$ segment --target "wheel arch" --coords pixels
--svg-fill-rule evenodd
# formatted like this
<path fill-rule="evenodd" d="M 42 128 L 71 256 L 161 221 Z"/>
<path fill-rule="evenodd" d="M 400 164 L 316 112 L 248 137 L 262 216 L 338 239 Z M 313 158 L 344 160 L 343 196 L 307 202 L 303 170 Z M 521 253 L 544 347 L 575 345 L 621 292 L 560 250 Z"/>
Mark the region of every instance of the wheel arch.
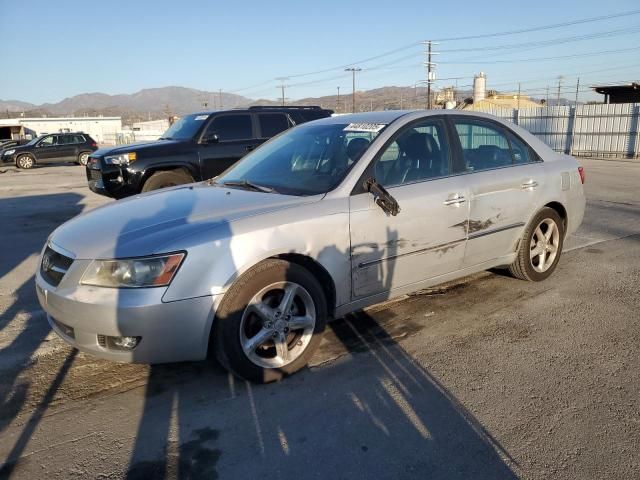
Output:
<path fill-rule="evenodd" d="M 546 207 L 550 208 L 556 211 L 561 218 L 563 222 L 563 226 L 566 233 L 567 227 L 567 219 L 568 221 L 567 211 L 564 205 L 560 202 L 556 201 L 552 201 L 544 205 L 543 208 Z"/>
<path fill-rule="evenodd" d="M 145 169 L 140 178 L 139 189 L 141 189 L 149 178 L 154 174 L 158 172 L 165 171 L 169 171 L 182 170 L 186 173 L 190 175 L 197 182 L 197 172 L 188 164 L 168 164 L 164 165 L 160 164 L 158 165 L 153 165 Z"/>
<path fill-rule="evenodd" d="M 332 317 L 336 307 L 336 289 L 334 280 L 327 270 L 321 264 L 311 257 L 307 255 L 296 253 L 287 253 L 269 257 L 273 258 L 285 260 L 303 267 L 316 277 L 322 287 L 326 297 L 327 303 L 327 310 L 329 315 Z"/>

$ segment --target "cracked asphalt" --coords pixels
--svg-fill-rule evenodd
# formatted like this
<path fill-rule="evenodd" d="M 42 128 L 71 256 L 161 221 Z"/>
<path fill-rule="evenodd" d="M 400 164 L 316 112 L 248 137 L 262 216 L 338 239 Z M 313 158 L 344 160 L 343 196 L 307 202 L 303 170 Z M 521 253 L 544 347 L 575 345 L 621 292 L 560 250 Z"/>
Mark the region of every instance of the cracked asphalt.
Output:
<path fill-rule="evenodd" d="M 496 272 L 487 272 L 388 302 L 331 323 L 310 368 L 280 383 L 257 387 L 234 378 L 210 362 L 149 366 L 108 363 L 72 350 L 50 332 L 36 299 L 33 278 L 37 256 L 49 233 L 64 220 L 109 201 L 88 191 L 83 169 L 77 166 L 43 167 L 29 172 L 0 167 L 0 325 L 0 478 L 245 478 L 268 479 L 309 478 L 466 478 L 508 479 L 636 478 L 640 467 L 640 247 L 640 162 L 582 160 L 586 170 L 587 213 L 581 229 L 568 240 L 557 271 L 544 283 L 526 283 Z"/>

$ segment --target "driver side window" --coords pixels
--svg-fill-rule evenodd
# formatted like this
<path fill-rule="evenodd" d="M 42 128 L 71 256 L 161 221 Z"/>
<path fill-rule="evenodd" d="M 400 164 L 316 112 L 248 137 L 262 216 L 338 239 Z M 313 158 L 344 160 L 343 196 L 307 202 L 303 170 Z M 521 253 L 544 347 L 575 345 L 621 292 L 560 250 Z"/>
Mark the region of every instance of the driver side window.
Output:
<path fill-rule="evenodd" d="M 375 177 L 380 184 L 386 187 L 412 183 L 450 175 L 451 171 L 450 160 L 450 151 L 446 136 L 445 124 L 439 119 L 428 119 L 404 128 L 397 135 L 394 141 L 388 145 L 375 161 L 374 167 Z"/>
<path fill-rule="evenodd" d="M 39 145 L 42 147 L 48 147 L 54 145 L 54 136 L 51 135 L 46 137 L 41 141 Z"/>

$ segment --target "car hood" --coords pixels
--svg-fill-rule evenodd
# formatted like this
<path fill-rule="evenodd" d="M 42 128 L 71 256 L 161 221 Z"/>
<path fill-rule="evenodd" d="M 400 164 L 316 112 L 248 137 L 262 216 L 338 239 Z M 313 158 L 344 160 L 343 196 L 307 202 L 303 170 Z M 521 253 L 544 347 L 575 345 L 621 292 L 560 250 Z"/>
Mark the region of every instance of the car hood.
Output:
<path fill-rule="evenodd" d="M 79 259 L 120 258 L 162 253 L 162 247 L 170 244 L 176 246 L 176 240 L 204 230 L 227 226 L 235 220 L 320 200 L 323 196 L 299 197 L 212 186 L 204 183 L 181 186 L 140 195 L 106 205 L 74 218 L 57 228 L 49 238 L 52 243 L 72 253 Z"/>
<path fill-rule="evenodd" d="M 140 142 L 116 146 L 117 147 L 102 148 L 94 152 L 92 156 L 114 155 L 131 152 L 139 152 L 157 148 L 160 147 L 166 147 L 179 144 L 185 142 L 182 140 L 160 140 L 154 141 Z"/>

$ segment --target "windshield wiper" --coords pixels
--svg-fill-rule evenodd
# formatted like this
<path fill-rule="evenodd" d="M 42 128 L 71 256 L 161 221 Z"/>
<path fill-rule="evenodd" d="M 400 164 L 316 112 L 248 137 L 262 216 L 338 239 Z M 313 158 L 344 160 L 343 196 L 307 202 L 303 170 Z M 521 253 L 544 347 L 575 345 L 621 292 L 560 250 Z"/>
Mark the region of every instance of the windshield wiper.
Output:
<path fill-rule="evenodd" d="M 266 193 L 270 193 L 274 191 L 273 188 L 260 185 L 250 182 L 245 179 L 237 181 L 226 181 L 222 183 L 222 185 L 232 187 L 238 187 L 243 188 L 248 190 L 252 190 Z"/>

